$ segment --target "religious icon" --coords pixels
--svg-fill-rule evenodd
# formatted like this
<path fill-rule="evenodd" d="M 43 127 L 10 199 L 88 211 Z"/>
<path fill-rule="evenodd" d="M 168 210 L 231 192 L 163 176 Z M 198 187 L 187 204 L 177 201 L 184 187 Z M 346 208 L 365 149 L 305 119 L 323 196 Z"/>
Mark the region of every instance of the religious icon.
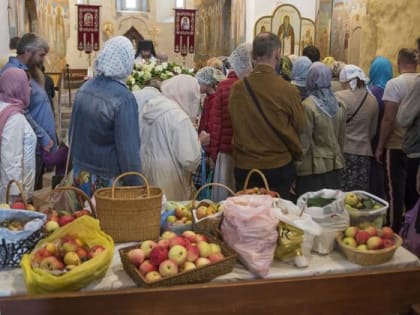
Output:
<path fill-rule="evenodd" d="M 295 34 L 293 26 L 291 24 L 290 20 L 290 16 L 286 15 L 285 15 L 283 19 L 283 22 L 280 26 L 278 31 L 278 35 L 282 43 L 282 45 L 283 55 L 287 55 L 294 54 L 295 38 Z"/>
<path fill-rule="evenodd" d="M 184 16 L 183 18 L 182 16 L 181 23 L 181 29 L 186 31 L 190 30 L 190 19 L 188 17 Z"/>
<path fill-rule="evenodd" d="M 94 18 L 92 13 L 90 12 L 86 12 L 84 15 L 84 19 L 83 17 L 84 22 L 84 26 L 87 27 L 92 27 L 93 25 Z"/>

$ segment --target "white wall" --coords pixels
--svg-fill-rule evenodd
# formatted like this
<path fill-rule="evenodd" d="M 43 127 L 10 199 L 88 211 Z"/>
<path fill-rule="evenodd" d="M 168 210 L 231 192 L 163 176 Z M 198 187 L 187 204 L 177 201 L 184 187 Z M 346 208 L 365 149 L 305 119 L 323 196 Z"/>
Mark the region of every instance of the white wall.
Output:
<path fill-rule="evenodd" d="M 9 38 L 8 17 L 8 12 L 7 8 L 8 4 L 7 1 L 0 1 L 0 29 L 2 30 L 0 33 L 0 56 L 7 54 L 8 54 L 9 50 Z"/>
<path fill-rule="evenodd" d="M 265 0 L 261 1 L 253 0 L 246 0 L 247 10 L 246 32 L 246 36 L 247 42 L 252 42 L 254 35 L 254 25 L 257 20 L 261 17 L 267 15 L 272 15 L 274 9 L 280 5 L 285 4 L 290 4 L 295 6 L 300 12 L 303 17 L 308 18 L 315 21 L 318 4 L 318 0 L 286 0 L 282 1 L 278 0 Z"/>

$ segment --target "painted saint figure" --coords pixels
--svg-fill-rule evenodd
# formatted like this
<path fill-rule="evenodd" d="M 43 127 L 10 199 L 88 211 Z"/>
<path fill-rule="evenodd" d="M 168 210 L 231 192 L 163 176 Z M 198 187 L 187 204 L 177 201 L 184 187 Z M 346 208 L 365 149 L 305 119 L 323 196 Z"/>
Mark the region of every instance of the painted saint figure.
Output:
<path fill-rule="evenodd" d="M 295 36 L 293 27 L 290 23 L 290 17 L 286 14 L 283 19 L 283 24 L 280 25 L 278 32 L 278 37 L 280 38 L 282 45 L 282 55 L 287 55 L 294 54 L 295 38 Z"/>

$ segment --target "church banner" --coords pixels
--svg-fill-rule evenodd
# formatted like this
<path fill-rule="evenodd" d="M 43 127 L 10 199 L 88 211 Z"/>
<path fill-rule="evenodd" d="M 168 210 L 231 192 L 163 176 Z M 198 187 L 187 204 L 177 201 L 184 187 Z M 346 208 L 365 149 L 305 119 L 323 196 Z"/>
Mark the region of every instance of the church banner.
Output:
<path fill-rule="evenodd" d="M 175 35 L 174 53 L 181 53 L 182 56 L 186 56 L 188 53 L 193 54 L 195 50 L 195 18 L 196 10 L 192 9 L 175 9 Z"/>
<path fill-rule="evenodd" d="M 88 53 L 99 50 L 99 35 L 100 19 L 99 21 L 100 6 L 94 5 L 77 5 L 78 11 L 78 50 Z"/>

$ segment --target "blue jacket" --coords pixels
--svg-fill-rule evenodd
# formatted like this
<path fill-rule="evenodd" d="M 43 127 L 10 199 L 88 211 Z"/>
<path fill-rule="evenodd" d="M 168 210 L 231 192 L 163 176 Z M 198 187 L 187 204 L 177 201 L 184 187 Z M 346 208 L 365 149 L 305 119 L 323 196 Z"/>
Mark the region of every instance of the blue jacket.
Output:
<path fill-rule="evenodd" d="M 140 144 L 138 114 L 138 107 L 134 96 L 122 83 L 106 77 L 99 76 L 91 80 L 87 81 L 79 90 L 76 95 L 73 108 L 69 133 L 71 144 L 72 163 L 79 169 L 87 171 L 98 176 L 113 178 L 124 172 L 131 171 L 140 171 Z M 125 180 L 125 184 L 136 184 L 140 181 L 136 180 Z"/>
<path fill-rule="evenodd" d="M 39 85 L 33 78 L 30 83 L 31 87 L 30 103 L 27 112 L 25 112 L 25 116 L 36 134 L 38 141 L 38 145 L 45 147 L 52 140 L 55 145 L 57 143 L 54 114 L 52 110 L 48 96 L 44 88 Z M 7 69 L 13 67 L 22 69 L 26 71 L 28 68 L 25 64 L 21 63 L 16 57 L 10 57 L 8 62 L 1 70 L 0 74 L 4 72 Z"/>

